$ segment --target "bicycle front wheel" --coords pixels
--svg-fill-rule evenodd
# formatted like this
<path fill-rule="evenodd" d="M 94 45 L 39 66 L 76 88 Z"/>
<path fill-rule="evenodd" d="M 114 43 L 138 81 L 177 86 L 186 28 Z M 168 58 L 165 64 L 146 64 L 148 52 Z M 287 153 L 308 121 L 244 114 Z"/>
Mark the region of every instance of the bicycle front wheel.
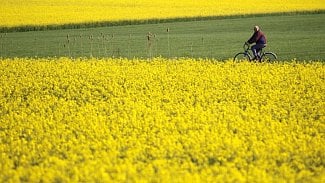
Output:
<path fill-rule="evenodd" d="M 240 53 L 236 54 L 233 60 L 236 61 L 250 61 L 251 59 L 249 55 L 245 53 L 241 52 L 243 53 Z"/>
<path fill-rule="evenodd" d="M 273 62 L 277 59 L 277 55 L 275 53 L 269 52 L 267 52 L 263 54 L 261 58 L 261 61 L 264 62 Z"/>

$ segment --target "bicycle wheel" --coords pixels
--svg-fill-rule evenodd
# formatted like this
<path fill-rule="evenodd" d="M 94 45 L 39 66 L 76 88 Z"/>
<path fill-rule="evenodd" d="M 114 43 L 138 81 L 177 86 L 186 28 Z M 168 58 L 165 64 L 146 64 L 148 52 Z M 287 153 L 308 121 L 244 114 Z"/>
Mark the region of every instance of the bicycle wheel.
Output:
<path fill-rule="evenodd" d="M 277 55 L 275 53 L 269 52 L 267 52 L 263 54 L 261 58 L 261 61 L 264 62 L 273 62 L 277 59 Z"/>
<path fill-rule="evenodd" d="M 233 60 L 236 61 L 250 61 L 251 59 L 249 55 L 245 53 L 241 52 L 243 53 L 237 53 L 234 58 Z"/>

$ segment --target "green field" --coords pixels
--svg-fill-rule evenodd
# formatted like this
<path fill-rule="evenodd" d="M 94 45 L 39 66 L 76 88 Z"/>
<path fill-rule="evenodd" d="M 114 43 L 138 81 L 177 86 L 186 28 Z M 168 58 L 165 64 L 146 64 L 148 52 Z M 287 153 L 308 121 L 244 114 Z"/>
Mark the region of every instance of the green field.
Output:
<path fill-rule="evenodd" d="M 321 13 L 307 14 L 272 15 L 244 17 L 236 17 L 212 20 L 190 21 L 181 21 L 166 23 L 134 25 L 113 26 L 96 28 L 70 29 L 37 31 L 23 32 L 0 33 L 0 57 L 59 57 L 63 56 L 72 57 L 126 57 L 128 58 L 139 57 L 143 58 L 160 56 L 165 57 L 182 57 L 205 58 L 226 59 L 231 58 L 238 52 L 242 50 L 242 44 L 252 35 L 252 28 L 255 24 L 259 25 L 266 34 L 268 39 L 268 45 L 267 50 L 272 51 L 278 54 L 279 60 L 291 60 L 296 58 L 298 60 L 324 60 L 325 56 L 325 15 L 322 11 Z M 149 31 L 154 35 L 149 43 L 146 36 Z"/>

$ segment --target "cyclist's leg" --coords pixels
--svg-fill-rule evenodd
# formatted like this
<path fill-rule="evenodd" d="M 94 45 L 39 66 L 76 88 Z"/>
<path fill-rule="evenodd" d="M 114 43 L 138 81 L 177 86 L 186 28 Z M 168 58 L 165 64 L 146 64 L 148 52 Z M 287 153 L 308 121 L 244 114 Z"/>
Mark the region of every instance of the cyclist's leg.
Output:
<path fill-rule="evenodd" d="M 254 44 L 256 45 L 252 46 L 252 48 L 251 48 L 254 55 L 254 58 L 260 59 L 260 55 L 261 57 L 260 53 L 265 46 L 267 45 L 263 44 Z"/>
<path fill-rule="evenodd" d="M 254 61 L 257 57 L 258 59 L 258 50 L 259 48 L 257 44 L 256 44 L 252 46 L 251 49 L 254 57 L 253 59 Z"/>

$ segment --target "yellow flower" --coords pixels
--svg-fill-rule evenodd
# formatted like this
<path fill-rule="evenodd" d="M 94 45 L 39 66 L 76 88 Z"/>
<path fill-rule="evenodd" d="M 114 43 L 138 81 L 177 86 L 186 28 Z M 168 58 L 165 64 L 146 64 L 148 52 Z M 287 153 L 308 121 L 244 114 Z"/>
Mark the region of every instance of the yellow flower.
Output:
<path fill-rule="evenodd" d="M 81 0 L 77 1 L 65 0 L 57 0 L 54 2 L 50 0 L 36 0 L 32 1 L 16 0 L 7 0 L 1 2 L 0 10 L 1 14 L 0 19 L 0 26 L 4 26 L 37 25 L 50 25 L 76 23 L 107 21 L 134 20 L 160 19 L 169 18 L 187 17 L 218 16 L 230 15 L 281 12 L 325 10 L 325 4 L 323 0 L 302 0 L 298 1 L 292 0 L 285 0 L 287 1 L 277 0 L 261 1 L 257 3 L 253 0 L 246 0 L 245 2 L 237 0 L 223 0 L 219 1 L 211 0 L 200 1 L 184 0 L 175 1 L 169 0 L 162 1 L 142 0 L 122 0 L 118 1 L 114 0 Z"/>
<path fill-rule="evenodd" d="M 245 62 L 198 60 L 183 58 L 171 60 L 160 58 L 151 60 L 103 59 L 73 60 L 66 58 L 32 59 L 23 58 L 0 59 L 0 182 L 97 182 L 156 182 L 210 182 L 219 181 L 250 182 L 317 181 L 324 177 L 324 168 L 321 163 L 324 158 L 323 144 L 324 118 L 324 62 L 291 62 L 258 64 Z"/>

